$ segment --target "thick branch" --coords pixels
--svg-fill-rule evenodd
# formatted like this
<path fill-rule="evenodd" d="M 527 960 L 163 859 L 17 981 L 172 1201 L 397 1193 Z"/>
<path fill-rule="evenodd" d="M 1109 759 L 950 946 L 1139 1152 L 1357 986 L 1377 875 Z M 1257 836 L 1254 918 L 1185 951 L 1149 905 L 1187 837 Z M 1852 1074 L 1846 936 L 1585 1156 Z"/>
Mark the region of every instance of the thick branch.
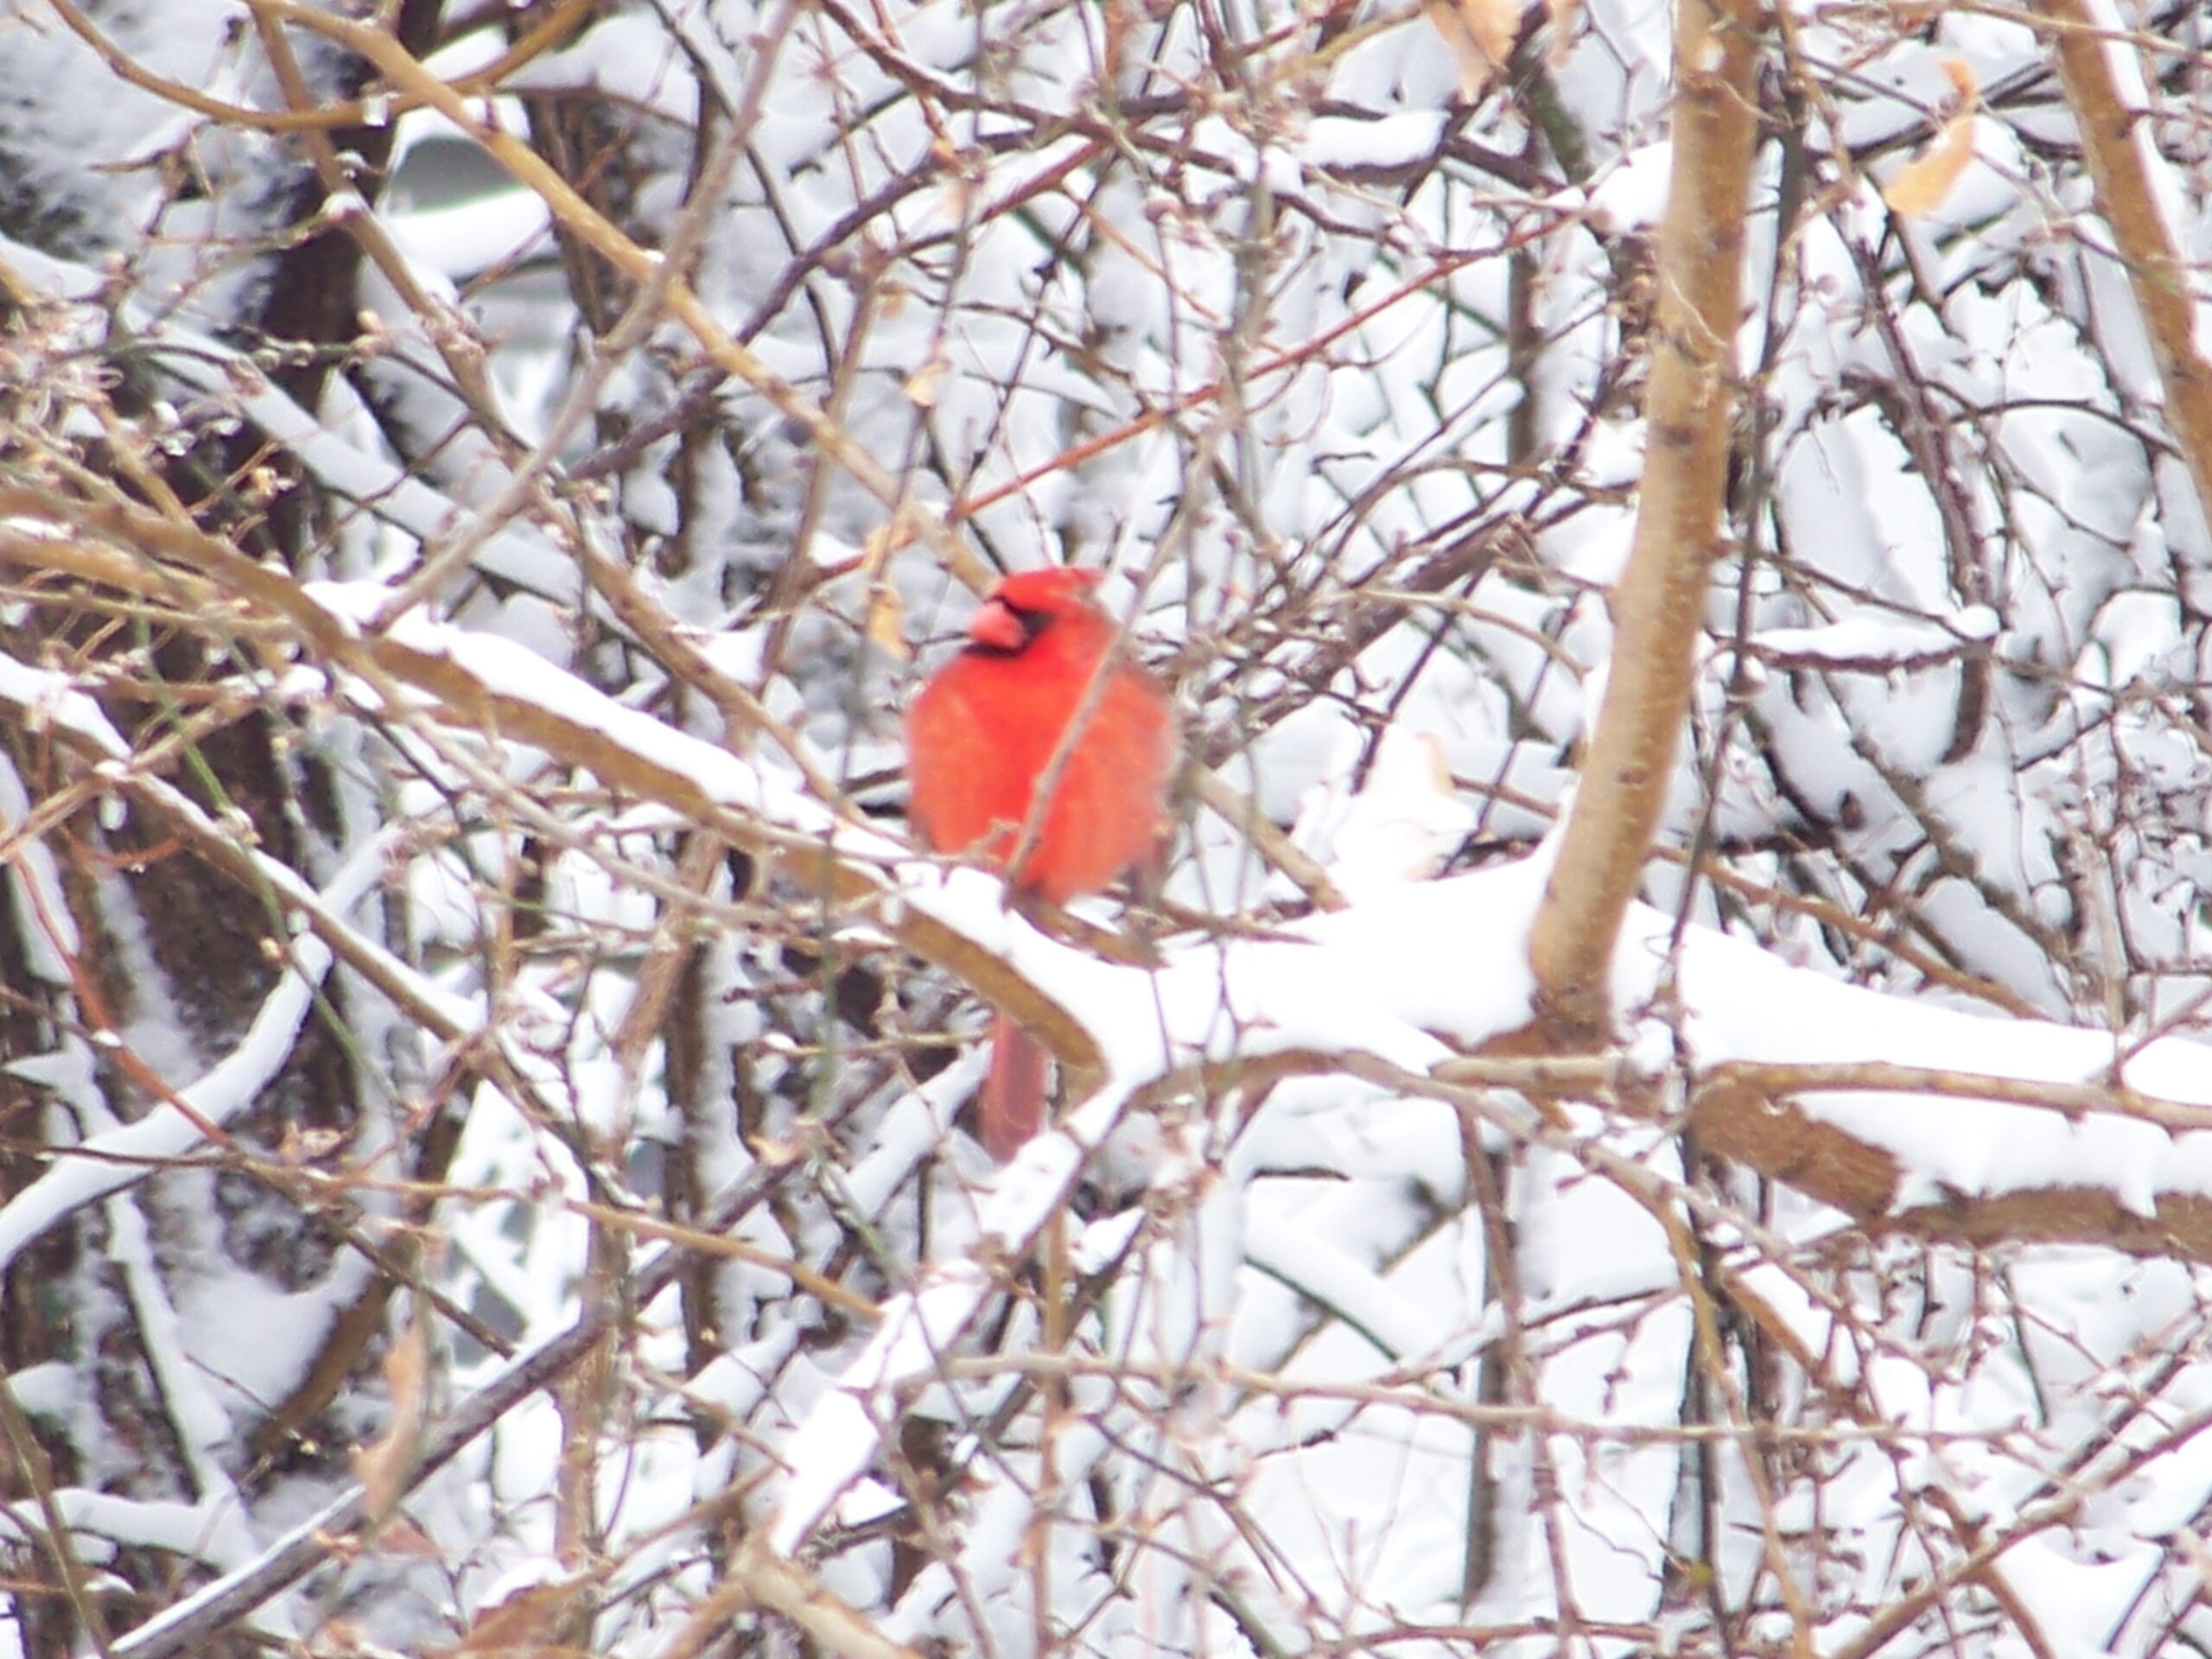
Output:
<path fill-rule="evenodd" d="M 2212 1262 L 2212 1200 L 2181 1188 L 2126 1195 L 2110 1185 L 2054 1182 L 1977 1192 L 1949 1189 L 1853 1123 L 1806 1109 L 1805 1099 L 1834 1092 L 1891 1093 L 1923 1111 L 1942 1113 L 1950 1101 L 2014 1103 L 2024 1114 L 2053 1111 L 2080 1120 L 2126 1119 L 2156 1124 L 2174 1135 L 2205 1133 L 2212 1111 L 2188 1102 L 2148 1097 L 2122 1087 L 2048 1083 L 1893 1065 L 1789 1065 L 1724 1061 L 1691 1077 L 1685 1120 L 1702 1148 L 1840 1211 L 1865 1232 L 1986 1247 L 2004 1243 L 2082 1244 L 2138 1255 Z M 1408 1095 L 1440 1099 L 1481 1113 L 1513 1133 L 1557 1144 L 1601 1172 L 1626 1180 L 1635 1166 L 1598 1138 L 1574 1134 L 1499 1105 L 1501 1088 L 1535 1100 L 1548 1091 L 1635 1116 L 1669 1118 L 1680 1102 L 1617 1060 L 1451 1060 L 1425 1077 L 1353 1054 L 1320 1063 Z M 1275 1071 L 1289 1075 L 1291 1057 L 1276 1057 Z"/>
<path fill-rule="evenodd" d="M 1608 977 L 1614 944 L 1662 812 L 1689 694 L 1710 566 L 1719 548 L 1732 408 L 1732 346 L 1740 307 L 1744 228 L 1757 126 L 1755 84 L 1763 11 L 1752 0 L 1681 0 L 1675 42 L 1678 87 L 1672 123 L 1673 173 L 1657 246 L 1658 308 L 1647 408 L 1647 454 L 1638 521 L 1630 557 L 1613 594 L 1615 637 L 1610 679 L 1529 950 L 1544 1039 L 1566 1046 L 1600 1041 L 1609 1026 Z"/>
<path fill-rule="evenodd" d="M 1827 1119 L 1812 1116 L 1791 1095 L 1721 1082 L 1695 1090 L 1688 1116 L 1703 1150 L 1734 1161 L 1842 1211 L 1869 1233 L 1904 1235 L 1978 1247 L 2029 1243 L 2084 1244 L 2141 1256 L 2212 1262 L 2212 1200 L 2182 1192 L 2158 1192 L 2146 1210 L 2103 1185 L 2039 1185 L 1993 1193 L 1950 1193 L 1923 1202 L 1898 1203 L 1912 1173 L 1898 1155 Z M 1942 1101 L 1929 1101 L 1926 1109 L 1942 1111 Z"/>
<path fill-rule="evenodd" d="M 289 579 L 145 508 L 116 506 L 83 514 L 142 550 L 128 555 L 92 540 L 0 534 L 0 563 L 21 561 L 132 591 L 155 591 L 219 617 L 245 597 L 319 657 L 375 690 L 391 715 L 405 718 L 410 692 L 428 694 L 463 728 L 536 745 L 633 798 L 652 799 L 762 858 L 779 861 L 810 889 L 858 902 L 884 890 L 867 856 L 849 857 L 825 843 L 822 830 L 730 801 L 741 766 L 717 749 L 557 681 L 558 670 L 537 664 L 546 696 L 517 696 L 498 659 L 501 646 L 423 623 L 387 637 L 361 636 Z M 2160 1099 L 2111 1082 L 2020 1079 L 1891 1063 L 1787 1066 L 1713 1057 L 1691 1083 L 1688 1113 L 1704 1147 L 1852 1214 L 1869 1228 L 1986 1243 L 2001 1239 L 2103 1243 L 2133 1252 L 2212 1260 L 2212 1205 L 2181 1192 L 2157 1192 L 2152 1204 L 2107 1186 L 2045 1187 L 1900 1202 L 1903 1193 L 1942 1190 L 1940 1173 L 1916 1169 L 1875 1138 L 1797 1103 L 1821 1094 L 1923 1096 L 1939 1112 L 1948 1098 L 2017 1103 L 2024 1112 L 2127 1121 L 2178 1138 L 2212 1128 L 2212 1115 L 2191 1102 Z M 1453 1099 L 1471 1090 L 1513 1090 L 1528 1098 L 1585 1099 L 1642 1116 L 1670 1107 L 1616 1058 L 1467 1059 L 1451 1061 L 1423 1084 L 1389 1066 L 1387 1085 Z M 880 918 L 904 945 L 935 960 L 1018 1012 L 1064 1059 L 1096 1070 L 1100 1061 L 1089 1030 L 990 948 L 911 905 Z M 1207 1084 L 1255 1088 L 1274 1077 L 1331 1071 L 1387 1081 L 1358 1052 L 1288 1049 L 1243 1054 L 1200 1069 Z M 1160 1080 L 1147 1095 L 1173 1095 L 1194 1080 L 1187 1072 Z M 0 510 L 38 500 L 0 493 Z M 331 935 L 346 937 L 342 922 L 324 922 Z"/>
<path fill-rule="evenodd" d="M 2188 465 L 2202 511 L 2212 515 L 2212 367 L 2196 347 L 2196 289 L 2160 204 L 2152 170 L 2161 163 L 2150 153 L 2149 112 L 2122 94 L 2109 52 L 2134 49 L 2103 37 L 2085 0 L 2042 0 L 2042 11 L 2058 25 L 2054 48 L 2067 99 L 2074 111 L 2099 211 L 2111 229 L 2148 336 L 2164 391 L 2167 416 Z"/>

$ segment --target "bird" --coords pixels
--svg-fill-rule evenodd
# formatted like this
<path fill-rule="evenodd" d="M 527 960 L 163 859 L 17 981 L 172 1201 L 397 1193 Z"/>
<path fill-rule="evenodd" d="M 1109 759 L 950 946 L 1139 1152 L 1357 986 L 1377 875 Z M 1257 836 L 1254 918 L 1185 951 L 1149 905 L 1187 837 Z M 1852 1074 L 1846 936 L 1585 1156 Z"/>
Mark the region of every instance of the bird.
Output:
<path fill-rule="evenodd" d="M 1118 626 L 1096 601 L 1097 569 L 1060 566 L 1007 575 L 992 588 L 968 626 L 963 648 L 932 676 L 910 705 L 906 718 L 910 825 L 932 852 L 979 859 L 1000 869 L 1016 900 L 1038 899 L 1053 906 L 1103 888 L 1156 849 L 1163 838 L 1167 791 L 1180 741 L 1170 697 L 1155 677 L 1120 650 Z M 993 1020 L 992 1056 L 977 1106 L 980 1139 L 995 1160 L 1007 1162 L 1041 1126 L 1046 1054 L 1003 1012 Z M 1036 798 L 1042 783 L 1049 794 L 1040 810 Z"/>

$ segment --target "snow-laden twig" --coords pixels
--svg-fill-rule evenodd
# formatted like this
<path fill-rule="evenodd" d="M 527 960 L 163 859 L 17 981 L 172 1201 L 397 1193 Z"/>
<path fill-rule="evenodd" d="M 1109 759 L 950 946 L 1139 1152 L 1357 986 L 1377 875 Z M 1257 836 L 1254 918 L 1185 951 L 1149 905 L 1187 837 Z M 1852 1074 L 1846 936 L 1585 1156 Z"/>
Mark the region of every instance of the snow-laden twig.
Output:
<path fill-rule="evenodd" d="M 181 385 L 205 395 L 224 410 L 236 410 L 331 493 L 425 544 L 463 535 L 476 547 L 475 561 L 485 571 L 549 599 L 574 603 L 577 589 L 552 585 L 548 573 L 573 571 L 574 566 L 524 524 L 485 527 L 474 513 L 391 460 L 364 449 L 324 425 L 271 383 L 253 361 L 217 339 L 136 298 L 125 302 L 122 311 L 137 345 Z M 107 282 L 100 272 L 0 235 L 0 262 L 58 301 L 82 308 L 85 331 L 105 325 L 99 302 Z"/>
<path fill-rule="evenodd" d="M 423 100 L 486 149 L 522 184 L 537 194 L 558 221 L 638 283 L 662 281 L 658 253 L 641 246 L 600 212 L 530 146 L 480 118 L 479 110 L 428 71 L 394 35 L 368 24 L 356 22 L 288 0 L 252 0 L 257 10 L 319 35 L 374 63 L 396 87 Z M 760 356 L 734 338 L 684 282 L 667 283 L 667 310 L 689 330 L 712 361 L 757 391 L 868 493 L 893 510 L 898 534 L 931 545 L 952 569 L 966 570 L 974 586 L 985 585 L 979 561 L 934 512 L 921 506 L 870 451 L 811 399 L 768 366 Z"/>
<path fill-rule="evenodd" d="M 110 1231 L 109 1255 L 121 1268 L 149 1364 L 159 1385 L 164 1412 L 193 1479 L 202 1527 L 188 1544 L 179 1540 L 161 1545 L 221 1572 L 250 1560 L 257 1546 L 247 1504 L 225 1468 L 232 1422 L 191 1356 L 189 1336 L 158 1274 L 144 1212 L 127 1198 L 111 1194 L 105 1206 Z M 292 1635 L 289 1619 L 273 1616 L 259 1622 L 280 1637 Z"/>
<path fill-rule="evenodd" d="M 54 1166 L 0 1208 L 0 1270 L 64 1217 L 135 1183 L 207 1145 L 208 1135 L 251 1104 L 284 1066 L 334 957 L 321 939 L 304 933 L 291 942 L 288 968 L 232 1052 L 200 1077 L 180 1088 L 137 1121 L 100 1134 L 79 1147 L 60 1150 Z M 321 897 L 339 914 L 359 901 L 379 880 L 393 837 L 382 836 L 351 855 Z"/>
<path fill-rule="evenodd" d="M 68 677 L 56 671 L 35 668 L 0 652 L 0 702 L 13 705 L 24 728 L 34 733 L 51 729 L 82 739 L 98 753 L 118 760 L 130 753 L 129 746 L 91 696 L 84 693 Z"/>
<path fill-rule="evenodd" d="M 356 1481 L 252 1558 L 146 1620 L 112 1644 L 113 1659 L 161 1659 L 189 1649 L 277 1595 L 331 1559 L 334 1548 L 364 1520 L 364 1488 Z M 641 1261 L 631 1282 L 633 1298 L 588 1304 L 569 1328 L 508 1363 L 431 1425 L 407 1479 L 410 1491 L 438 1471 L 524 1398 L 556 1382 L 600 1344 L 610 1330 L 665 1291 L 684 1269 L 689 1253 L 677 1245 L 658 1249 Z M 707 1207 L 696 1224 L 705 1231 L 728 1231 L 750 1215 L 790 1174 L 788 1165 L 764 1160 Z"/>
<path fill-rule="evenodd" d="M 237 1548 L 244 1535 L 234 1510 L 235 1496 L 228 1491 L 194 1503 L 133 1497 L 66 1487 L 56 1491 L 55 1498 L 73 1532 L 82 1539 L 100 1541 L 115 1548 L 148 1548 L 211 1562 L 219 1567 L 233 1567 L 245 1558 Z M 35 1505 L 0 1506 L 0 1536 L 40 1520 Z M 288 1634 L 271 1623 L 272 1634 Z"/>

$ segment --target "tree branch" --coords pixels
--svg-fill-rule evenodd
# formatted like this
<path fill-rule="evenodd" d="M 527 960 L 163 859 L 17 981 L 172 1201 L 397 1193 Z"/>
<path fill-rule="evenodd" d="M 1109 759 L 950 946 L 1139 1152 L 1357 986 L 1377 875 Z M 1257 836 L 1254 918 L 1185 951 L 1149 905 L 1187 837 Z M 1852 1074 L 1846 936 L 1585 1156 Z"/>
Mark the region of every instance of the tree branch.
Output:
<path fill-rule="evenodd" d="M 1610 678 L 1530 946 L 1540 1032 L 1547 1043 L 1584 1047 L 1602 1040 L 1610 1026 L 1608 981 L 1615 943 L 1663 807 L 1691 685 L 1710 566 L 1719 550 L 1733 394 L 1731 362 L 1739 314 L 1744 229 L 1757 124 L 1756 79 L 1764 13 L 1753 0 L 1680 0 L 1675 42 L 1678 87 L 1672 124 L 1674 170 L 1656 249 L 1658 303 L 1647 414 L 1649 437 L 1640 512 L 1629 561 L 1613 592 L 1615 636 Z"/>
<path fill-rule="evenodd" d="M 2041 10 L 2056 25 L 2054 48 L 2063 86 L 2075 118 L 2099 213 L 2110 227 L 2139 308 L 2162 383 L 2166 415 L 2187 462 L 2201 511 L 2212 516 L 2212 368 L 2196 345 L 2201 302 L 2162 207 L 2152 170 L 2164 165 L 2151 149 L 2150 111 L 2122 93 L 2111 53 L 2135 49 L 2123 40 L 2109 38 L 2084 0 L 2042 0 Z"/>

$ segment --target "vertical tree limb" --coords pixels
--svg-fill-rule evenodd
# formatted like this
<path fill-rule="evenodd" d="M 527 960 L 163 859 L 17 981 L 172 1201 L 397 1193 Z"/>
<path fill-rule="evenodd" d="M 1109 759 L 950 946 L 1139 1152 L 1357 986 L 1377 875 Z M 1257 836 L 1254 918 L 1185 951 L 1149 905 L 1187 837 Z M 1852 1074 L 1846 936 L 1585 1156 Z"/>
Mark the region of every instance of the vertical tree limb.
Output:
<path fill-rule="evenodd" d="M 1657 244 L 1658 306 L 1647 406 L 1647 453 L 1638 521 L 1628 563 L 1611 595 L 1615 636 L 1610 678 L 1529 949 L 1538 988 L 1539 1031 L 1548 1042 L 1585 1047 L 1600 1041 L 1610 1023 L 1608 979 L 1614 944 L 1662 811 L 1689 694 L 1710 566 L 1719 549 L 1733 394 L 1732 352 L 1740 308 L 1745 220 L 1757 128 L 1756 75 L 1765 10 L 1754 0 L 1681 0 L 1676 21 L 1672 178 Z"/>
<path fill-rule="evenodd" d="M 2098 211 L 2111 230 L 2145 329 L 2164 392 L 2167 418 L 2185 458 L 2202 512 L 2212 518 L 2212 366 L 2197 347 L 2196 289 L 2159 200 L 2152 170 L 2159 165 L 2143 126 L 2152 112 L 2122 91 L 2110 53 L 2135 49 L 2123 41 L 2107 41 L 2101 31 L 2101 21 L 2084 0 L 2041 0 L 2040 10 L 2055 25 L 2055 54 L 2066 97 L 2075 116 Z"/>

